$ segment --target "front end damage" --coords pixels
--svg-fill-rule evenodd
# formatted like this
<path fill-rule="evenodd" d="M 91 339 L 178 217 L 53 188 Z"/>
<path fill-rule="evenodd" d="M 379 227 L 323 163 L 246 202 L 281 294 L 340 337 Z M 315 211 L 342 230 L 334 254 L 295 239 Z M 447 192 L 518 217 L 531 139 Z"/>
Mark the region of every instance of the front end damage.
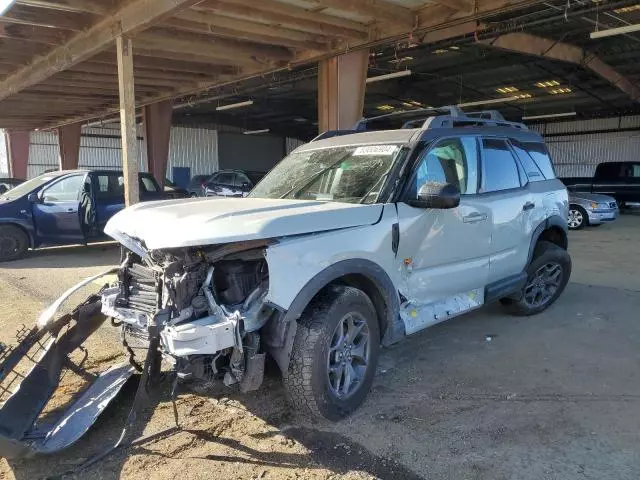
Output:
<path fill-rule="evenodd" d="M 41 315 L 37 326 L 23 333 L 17 346 L 2 352 L 0 368 L 0 392 L 3 403 L 0 409 L 0 457 L 15 458 L 40 453 L 51 453 L 69 446 L 84 434 L 132 375 L 137 372 L 142 374 L 133 409 L 143 391 L 166 376 L 167 370 L 174 375 L 174 391 L 177 380 L 195 379 L 224 382 L 226 386 L 237 385 L 241 391 L 255 390 L 262 384 L 265 359 L 260 330 L 280 312 L 266 302 L 269 278 L 265 253 L 268 242 L 260 240 L 202 248 L 190 248 L 145 252 L 144 256 L 130 251 L 120 266 L 82 283 L 67 292 Z M 113 366 L 101 374 L 91 375 L 83 370 L 82 360 L 71 362 L 72 354 L 83 350 L 82 343 L 107 321 L 118 328 L 128 360 L 125 364 Z M 58 387 L 65 367 L 90 378 L 92 383 L 77 395 L 65 411 L 50 419 L 43 420 L 42 412 Z M 116 274 L 117 280 L 107 284 L 69 314 L 55 318 L 63 303 L 79 288 L 108 274 Z M 22 365 L 26 359 L 33 364 L 27 371 Z M 141 347 L 146 350 L 146 355 L 136 356 Z"/>

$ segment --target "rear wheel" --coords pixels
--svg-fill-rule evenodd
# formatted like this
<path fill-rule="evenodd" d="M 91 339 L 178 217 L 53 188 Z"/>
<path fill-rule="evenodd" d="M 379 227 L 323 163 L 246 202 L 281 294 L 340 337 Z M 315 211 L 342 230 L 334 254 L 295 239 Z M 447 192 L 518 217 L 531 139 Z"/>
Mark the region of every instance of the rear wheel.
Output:
<path fill-rule="evenodd" d="M 4 226 L 0 226 L 0 261 L 9 261 L 19 259 L 25 255 L 29 246 L 29 241 L 28 237 L 20 228 L 10 225 L 6 225 Z"/>
<path fill-rule="evenodd" d="M 335 421 L 347 416 L 360 406 L 371 387 L 378 359 L 380 344 L 379 326 L 374 306 L 366 294 L 355 288 L 338 286 L 319 296 L 305 311 L 298 323 L 289 368 L 284 380 L 289 400 L 302 413 Z"/>
<path fill-rule="evenodd" d="M 541 240 L 536 247 L 533 258 L 526 270 L 527 280 L 520 299 L 502 299 L 502 304 L 506 306 L 511 313 L 517 315 L 531 315 L 541 312 L 555 302 L 565 288 L 569 280 L 571 272 L 571 259 L 567 251 L 552 243 Z"/>
<path fill-rule="evenodd" d="M 581 229 L 588 224 L 588 215 L 586 211 L 582 207 L 575 205 L 571 205 L 569 209 L 568 220 L 568 228 L 571 230 L 577 230 Z"/>

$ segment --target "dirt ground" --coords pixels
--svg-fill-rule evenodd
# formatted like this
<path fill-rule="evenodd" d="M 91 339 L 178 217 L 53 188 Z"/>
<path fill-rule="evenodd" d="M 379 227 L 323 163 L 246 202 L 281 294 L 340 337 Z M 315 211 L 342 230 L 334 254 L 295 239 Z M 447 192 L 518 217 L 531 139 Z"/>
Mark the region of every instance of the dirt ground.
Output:
<path fill-rule="evenodd" d="M 534 318 L 507 317 L 498 306 L 491 306 L 420 333 L 383 352 L 373 389 L 363 407 L 343 423 L 310 423 L 287 407 L 277 374 L 272 371 L 260 391 L 244 396 L 220 387 L 183 386 L 178 401 L 180 428 L 173 428 L 173 413 L 165 388 L 157 393 L 130 433 L 134 442 L 84 472 L 67 475 L 79 479 L 368 479 L 635 479 L 640 478 L 640 324 L 637 320 L 640 309 L 640 249 L 640 216 L 624 215 L 615 223 L 570 234 L 574 270 L 571 284 L 554 307 Z M 86 248 L 67 248 L 35 252 L 30 258 L 0 267 L 0 340 L 10 342 L 19 325 L 33 323 L 38 312 L 68 286 L 117 262 L 117 249 L 103 245 Z M 133 382 L 80 442 L 61 454 L 16 462 L 0 461 L 0 478 L 26 480 L 59 476 L 72 470 L 118 437 L 135 390 Z M 90 345 L 96 358 L 106 359 L 119 350 L 113 330 L 105 326 Z"/>

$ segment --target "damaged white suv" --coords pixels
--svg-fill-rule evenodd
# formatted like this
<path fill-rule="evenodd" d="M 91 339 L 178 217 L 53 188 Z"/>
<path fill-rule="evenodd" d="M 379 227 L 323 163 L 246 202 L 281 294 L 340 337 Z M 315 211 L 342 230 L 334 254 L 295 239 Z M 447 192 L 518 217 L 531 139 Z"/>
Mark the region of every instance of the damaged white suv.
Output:
<path fill-rule="evenodd" d="M 513 313 L 528 315 L 542 311 L 557 299 L 570 279 L 571 261 L 567 251 L 567 190 L 555 176 L 543 139 L 520 124 L 508 123 L 493 113 L 468 116 L 451 107 L 441 116 L 431 111 L 395 130 L 362 131 L 390 117 L 361 122 L 355 132 L 333 132 L 300 147 L 283 160 L 244 199 L 195 199 L 138 204 L 115 215 L 104 230 L 124 246 L 127 254 L 117 271 L 118 279 L 75 311 L 76 341 L 88 336 L 107 317 L 121 329 L 126 346 L 133 340 L 145 342 L 148 352 L 144 367 L 132 356 L 130 362 L 148 378 L 158 374 L 160 358 L 168 360 L 178 379 L 220 380 L 246 391 L 261 386 L 266 354 L 278 364 L 291 402 L 303 412 L 337 421 L 357 408 L 368 394 L 381 348 L 427 327 L 499 300 Z M 71 290 L 40 317 L 40 330 L 60 328 L 54 314 Z M 126 364 L 115 378 L 124 378 L 135 369 Z M 26 431 L 15 431 L 11 438 L 21 441 Z"/>

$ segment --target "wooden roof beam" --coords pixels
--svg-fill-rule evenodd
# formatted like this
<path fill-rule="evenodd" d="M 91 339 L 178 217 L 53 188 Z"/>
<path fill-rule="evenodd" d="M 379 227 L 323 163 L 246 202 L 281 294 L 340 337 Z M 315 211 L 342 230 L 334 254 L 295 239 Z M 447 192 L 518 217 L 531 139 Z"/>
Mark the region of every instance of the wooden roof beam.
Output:
<path fill-rule="evenodd" d="M 375 17 L 377 23 L 388 22 L 410 29 L 416 25 L 416 15 L 408 8 L 382 0 L 313 0 L 321 6 L 344 11 L 348 11 L 365 16 L 370 16 Z"/>
<path fill-rule="evenodd" d="M 229 74 L 236 74 L 240 72 L 237 67 L 231 65 L 231 61 L 224 65 L 224 61 L 213 65 L 210 61 L 204 63 L 190 62 L 183 58 L 174 60 L 163 58 L 156 58 L 140 55 L 139 50 L 134 50 L 134 68 L 140 68 L 163 71 L 178 71 L 184 73 L 195 73 L 208 75 Z M 108 64 L 116 68 L 115 59 L 115 52 L 105 51 L 91 58 L 90 62 L 95 63 Z M 78 64 L 83 66 L 84 63 Z"/>
<path fill-rule="evenodd" d="M 297 7 L 272 0 L 261 0 L 257 2 L 253 0 L 234 0 L 232 4 L 229 0 L 204 0 L 195 7 L 199 10 L 210 10 L 220 15 L 231 14 L 239 16 L 249 21 L 253 20 L 263 22 L 276 27 L 283 26 L 290 29 L 347 39 L 367 40 L 369 36 L 368 27 L 363 24 L 350 20 L 341 19 L 335 16 L 310 11 Z M 248 8 L 252 14 L 247 15 Z"/>
<path fill-rule="evenodd" d="M 18 40 L 22 42 L 37 43 L 57 46 L 64 42 L 69 36 L 71 32 L 64 30 L 59 30 L 31 25 L 17 24 L 7 21 L 0 17 L 0 38 L 13 39 Z"/>
<path fill-rule="evenodd" d="M 64 44 L 54 49 L 48 54 L 38 58 L 29 65 L 13 74 L 0 83 L 0 100 L 31 86 L 92 56 L 111 44 L 117 35 L 131 35 L 143 30 L 175 13 L 181 9 L 187 8 L 200 0 L 131 0 L 116 12 L 88 29 L 76 35 Z M 17 5 L 7 13 L 13 12 L 17 7 L 26 8 Z"/>
<path fill-rule="evenodd" d="M 97 1 L 85 0 L 16 0 L 16 5 L 24 5 L 34 7 L 71 12 L 79 12 L 90 13 L 98 15 L 106 15 L 115 7 L 116 3 L 114 0 L 101 0 Z"/>
<path fill-rule="evenodd" d="M 57 28 L 79 32 L 87 28 L 93 24 L 98 17 L 92 14 L 75 12 L 65 12 L 45 10 L 40 8 L 23 5 L 15 5 L 2 16 L 3 21 L 7 22 L 53 28 Z"/>
<path fill-rule="evenodd" d="M 521 32 L 503 34 L 490 39 L 480 41 L 481 44 L 492 47 L 533 56 L 577 64 L 600 76 L 625 93 L 634 101 L 640 101 L 640 87 L 600 59 L 597 55 L 588 52 L 577 46 Z"/>
<path fill-rule="evenodd" d="M 460 12 L 469 12 L 473 10 L 474 6 L 474 0 L 431 0 L 436 4 L 449 8 L 452 10 Z"/>

